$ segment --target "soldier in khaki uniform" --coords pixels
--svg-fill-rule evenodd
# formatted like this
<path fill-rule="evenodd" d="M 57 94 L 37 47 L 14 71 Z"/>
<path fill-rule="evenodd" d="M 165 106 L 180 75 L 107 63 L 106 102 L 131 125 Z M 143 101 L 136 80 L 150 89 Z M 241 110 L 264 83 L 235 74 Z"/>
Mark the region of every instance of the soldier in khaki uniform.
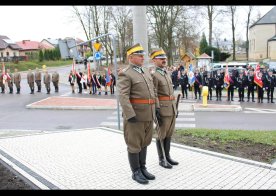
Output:
<path fill-rule="evenodd" d="M 44 75 L 43 78 L 43 82 L 44 82 L 47 93 L 48 94 L 50 94 L 50 87 L 51 77 L 47 70 L 46 70 Z"/>
<path fill-rule="evenodd" d="M 155 111 L 156 93 L 154 87 L 153 81 L 148 69 L 143 67 L 144 55 L 144 50 L 140 44 L 137 44 L 127 50 L 127 55 L 130 65 L 121 71 L 118 76 L 118 83 L 119 100 L 122 108 L 123 118 L 124 137 L 127 147 L 129 163 L 132 171 L 132 179 L 142 184 L 147 184 L 149 180 L 155 179 L 155 176 L 149 173 L 145 167 L 146 163 L 147 146 L 151 143 L 153 132 L 153 120 L 155 117 Z"/>
<path fill-rule="evenodd" d="M 31 92 L 30 94 L 34 94 L 34 75 L 32 71 L 31 70 L 30 68 L 29 71 L 27 75 L 27 81 L 29 85 Z"/>
<path fill-rule="evenodd" d="M 59 73 L 58 75 L 57 71 L 53 71 L 55 72 L 52 74 L 52 81 L 53 85 L 55 88 L 55 92 L 58 92 L 59 90 L 58 83 L 59 85 Z"/>
<path fill-rule="evenodd" d="M 170 149 L 171 137 L 175 128 L 176 116 L 177 112 L 176 109 L 176 105 L 173 88 L 173 84 L 170 75 L 166 70 L 166 55 L 163 49 L 157 49 L 152 52 L 150 56 L 154 63 L 156 67 L 155 71 L 152 75 L 155 87 L 157 91 L 157 97 L 158 97 L 156 106 L 157 108 L 157 114 L 160 130 L 160 138 L 156 139 L 157 150 L 159 158 L 159 165 L 165 168 L 172 168 L 172 165 L 178 165 L 178 162 L 174 161 L 170 156 Z M 165 155 L 167 160 L 167 165 L 165 164 L 160 142 L 163 142 L 164 146 Z"/>
<path fill-rule="evenodd" d="M 8 86 L 10 91 L 9 94 L 13 94 L 13 87 L 14 77 L 12 73 L 10 73 L 10 69 L 7 69 L 7 80 Z"/>
<path fill-rule="evenodd" d="M 17 91 L 16 95 L 17 94 L 20 94 L 20 87 L 21 89 L 20 85 L 21 79 L 21 75 L 18 71 L 18 69 L 15 69 L 14 76 L 14 83 L 16 87 Z"/>
<path fill-rule="evenodd" d="M 41 81 L 42 77 L 41 70 L 40 72 L 38 68 L 36 68 L 35 75 L 35 83 L 37 84 L 37 88 L 38 88 L 37 92 L 41 92 Z"/>

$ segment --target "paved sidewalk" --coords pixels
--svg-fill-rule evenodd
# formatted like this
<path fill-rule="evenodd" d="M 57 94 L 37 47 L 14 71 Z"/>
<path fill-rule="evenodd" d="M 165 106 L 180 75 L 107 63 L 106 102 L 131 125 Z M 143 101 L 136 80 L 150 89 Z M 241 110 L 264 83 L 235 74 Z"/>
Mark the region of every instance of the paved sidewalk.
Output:
<path fill-rule="evenodd" d="M 140 185 L 131 179 L 131 171 L 128 162 L 126 147 L 122 132 L 112 129 L 98 127 L 89 129 L 66 131 L 51 133 L 40 133 L 0 139 L 0 158 L 31 181 L 37 186 L 42 189 L 263 189 L 276 189 L 276 167 L 271 165 L 249 160 L 203 150 L 173 143 L 171 147 L 171 156 L 181 164 L 170 169 L 165 169 L 159 166 L 155 143 L 154 139 L 148 148 L 147 163 L 147 167 L 149 171 L 156 175 L 156 180 L 151 181 L 146 185 Z"/>

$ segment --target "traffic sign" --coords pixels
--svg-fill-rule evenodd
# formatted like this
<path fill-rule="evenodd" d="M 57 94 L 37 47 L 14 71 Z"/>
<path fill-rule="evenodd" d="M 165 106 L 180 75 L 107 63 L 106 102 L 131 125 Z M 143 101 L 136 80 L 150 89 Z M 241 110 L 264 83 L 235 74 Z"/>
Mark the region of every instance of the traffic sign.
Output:
<path fill-rule="evenodd" d="M 97 42 L 96 41 L 93 45 L 97 52 L 98 51 L 99 51 L 101 47 L 101 43 Z"/>
<path fill-rule="evenodd" d="M 101 53 L 100 52 L 96 52 L 94 56 L 96 60 L 100 60 L 101 58 Z"/>

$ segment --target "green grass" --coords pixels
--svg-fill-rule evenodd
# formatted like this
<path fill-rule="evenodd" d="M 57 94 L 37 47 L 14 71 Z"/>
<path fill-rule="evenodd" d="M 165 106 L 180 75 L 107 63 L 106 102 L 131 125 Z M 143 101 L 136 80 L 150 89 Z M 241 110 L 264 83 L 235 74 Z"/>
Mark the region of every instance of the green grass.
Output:
<path fill-rule="evenodd" d="M 276 146 L 276 131 L 255 131 L 235 130 L 223 130 L 205 129 L 201 129 L 197 128 L 195 129 L 184 129 L 186 130 L 181 129 L 177 130 L 175 134 L 180 135 L 191 135 L 195 137 L 208 138 L 212 140 L 219 140 L 223 142 L 236 141 L 250 141 L 255 143 L 259 143 L 271 145 Z"/>
<path fill-rule="evenodd" d="M 27 71 L 29 69 L 35 70 L 37 66 L 40 69 L 44 68 L 41 66 L 46 65 L 46 67 L 56 67 L 61 66 L 68 65 L 72 64 L 72 60 L 60 60 L 58 61 L 41 61 L 43 62 L 35 61 L 19 61 L 19 63 L 7 62 L 5 64 L 6 69 L 10 69 L 12 73 L 16 67 L 19 71 Z"/>

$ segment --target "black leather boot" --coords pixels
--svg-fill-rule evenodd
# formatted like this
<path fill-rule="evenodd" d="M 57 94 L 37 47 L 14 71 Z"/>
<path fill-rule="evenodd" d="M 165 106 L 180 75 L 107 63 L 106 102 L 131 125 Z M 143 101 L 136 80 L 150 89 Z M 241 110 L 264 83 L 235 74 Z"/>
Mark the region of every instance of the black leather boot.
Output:
<path fill-rule="evenodd" d="M 149 181 L 145 178 L 141 171 L 139 163 L 139 153 L 132 153 L 128 152 L 128 157 L 130 165 L 132 172 L 132 179 L 141 184 L 148 184 Z"/>
<path fill-rule="evenodd" d="M 167 160 L 167 164 L 165 164 L 164 156 L 163 155 L 161 145 L 160 140 L 156 140 L 157 152 L 158 152 L 159 160 L 159 165 L 165 168 L 171 169 L 172 167 L 172 166 Z M 162 141 L 163 143 L 164 145 L 164 140 Z"/>
<path fill-rule="evenodd" d="M 273 98 L 271 98 L 271 103 L 274 103 Z"/>
<path fill-rule="evenodd" d="M 141 171 L 145 178 L 149 180 L 154 180 L 155 178 L 155 176 L 148 172 L 146 166 L 145 168 L 146 163 L 147 147 L 144 147 L 139 153 L 139 158 Z"/>
<path fill-rule="evenodd" d="M 20 88 L 17 88 L 17 93 L 15 94 L 20 94 Z"/>
<path fill-rule="evenodd" d="M 177 165 L 180 164 L 176 161 L 172 159 L 171 160 L 170 153 L 170 149 L 171 137 L 166 137 L 164 140 L 164 145 L 166 158 L 168 162 L 172 165 Z"/>

